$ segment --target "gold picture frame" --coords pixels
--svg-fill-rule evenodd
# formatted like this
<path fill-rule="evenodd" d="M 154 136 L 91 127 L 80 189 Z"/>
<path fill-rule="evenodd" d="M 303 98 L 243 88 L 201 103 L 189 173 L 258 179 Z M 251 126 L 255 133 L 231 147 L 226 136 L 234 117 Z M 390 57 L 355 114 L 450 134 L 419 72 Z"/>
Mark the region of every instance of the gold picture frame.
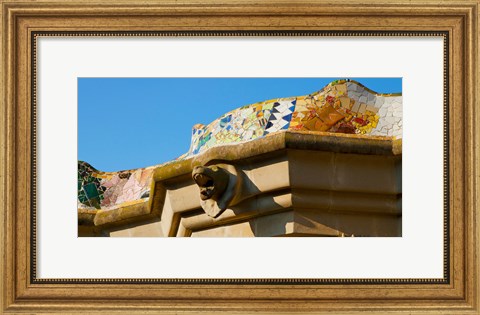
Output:
<path fill-rule="evenodd" d="M 2 61 L 1 68 L 2 106 L 0 199 L 2 203 L 0 221 L 2 285 L 2 313 L 47 313 L 102 312 L 179 314 L 184 313 L 317 313 L 474 314 L 480 313 L 479 240 L 479 158 L 479 103 L 478 74 L 479 0 L 443 1 L 372 1 L 367 4 L 360 1 L 351 1 L 347 4 L 323 0 L 303 1 L 199 1 L 191 0 L 183 2 L 169 1 L 16 1 L 2 0 Z M 108 36 L 162 32 L 194 34 L 200 32 L 223 36 L 229 32 L 287 33 L 316 32 L 362 36 L 375 33 L 379 36 L 406 36 L 425 33 L 443 34 L 446 41 L 445 87 L 447 160 L 444 176 L 448 178 L 445 219 L 445 278 L 439 281 L 373 279 L 333 281 L 283 279 L 276 281 L 217 279 L 194 279 L 170 281 L 137 279 L 73 279 L 53 280 L 36 278 L 35 213 L 36 187 L 35 122 L 35 39 L 37 34 L 68 34 Z"/>

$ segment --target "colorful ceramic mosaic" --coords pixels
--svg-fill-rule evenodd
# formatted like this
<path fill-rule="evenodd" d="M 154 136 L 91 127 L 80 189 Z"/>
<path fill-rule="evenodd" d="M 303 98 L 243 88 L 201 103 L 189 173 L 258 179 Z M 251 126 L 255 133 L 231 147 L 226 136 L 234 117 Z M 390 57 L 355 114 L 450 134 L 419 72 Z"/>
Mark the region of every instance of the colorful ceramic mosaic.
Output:
<path fill-rule="evenodd" d="M 379 94 L 352 80 L 338 80 L 329 84 L 319 91 L 306 96 L 295 97 L 271 100 L 241 107 L 228 113 L 206 126 L 202 125 L 194 126 L 190 150 L 184 157 L 195 155 L 215 146 L 252 140 L 276 132 L 283 130 L 318 131 L 334 133 L 343 133 L 382 136 L 401 138 L 402 134 L 402 94 Z"/>
<path fill-rule="evenodd" d="M 108 208 L 128 201 L 141 199 L 149 197 L 150 184 L 152 179 L 152 174 L 154 167 L 142 168 L 129 171 L 111 172 L 100 172 L 87 163 L 79 160 L 78 165 L 78 199 L 79 207 Z"/>
<path fill-rule="evenodd" d="M 310 95 L 270 100 L 241 107 L 226 114 L 207 125 L 194 125 L 190 149 L 176 160 L 185 159 L 203 152 L 214 146 L 240 143 L 285 130 L 352 134 L 402 138 L 402 94 L 379 94 L 352 80 L 339 80 L 330 83 L 321 90 Z M 110 173 L 98 171 L 87 163 L 78 161 L 78 198 L 79 208 L 106 208 L 118 205 L 129 201 L 142 199 L 148 197 L 154 167 Z"/>

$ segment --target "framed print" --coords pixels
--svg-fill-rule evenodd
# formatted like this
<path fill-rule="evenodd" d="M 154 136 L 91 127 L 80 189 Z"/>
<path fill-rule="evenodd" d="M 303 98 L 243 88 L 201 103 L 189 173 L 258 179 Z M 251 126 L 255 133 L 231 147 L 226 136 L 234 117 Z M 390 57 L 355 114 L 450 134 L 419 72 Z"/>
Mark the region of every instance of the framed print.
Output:
<path fill-rule="evenodd" d="M 299 236 L 400 237 L 402 225 L 401 163 L 402 153 L 402 78 L 226 78 L 186 78 L 78 78 L 78 121 L 79 157 L 77 178 L 79 229 L 79 237 L 133 237 L 137 236 L 238 237 Z M 196 47 L 204 47 L 210 52 L 204 55 L 196 48 L 196 58 L 189 58 L 188 63 L 199 63 L 215 67 L 221 57 L 251 46 L 247 51 L 257 51 L 258 43 L 239 38 L 230 40 L 224 38 L 170 39 L 164 37 L 153 40 L 165 49 L 176 50 L 188 43 Z M 333 46 L 330 38 L 308 43 L 306 39 L 265 37 L 261 44 L 283 48 L 291 46 L 295 50 L 314 51 L 313 46 Z M 117 122 L 133 111 L 133 103 L 155 112 L 151 117 L 171 116 L 172 120 L 133 120 L 127 134 L 123 132 L 124 124 Z M 141 153 L 142 148 L 151 151 L 151 145 L 139 146 L 129 155 L 122 144 L 129 138 L 157 144 L 155 152 Z M 114 113 L 119 116 L 103 122 L 101 137 L 110 141 L 91 141 L 98 137 L 98 128 L 92 128 L 92 113 L 103 116 Z M 152 166 L 130 169 L 135 160 L 143 159 L 153 155 Z M 171 93 L 172 89 L 202 96 L 194 101 Z M 276 98 L 259 102 L 254 100 L 288 94 L 304 95 Z M 213 51 L 212 45 L 225 45 L 230 52 Z M 128 87 L 134 101 L 121 91 Z M 312 63 L 322 64 L 312 53 Z M 285 142 L 285 148 L 278 148 L 277 141 Z M 243 105 L 231 111 L 231 103 Z M 356 205 L 356 213 L 350 213 L 352 204 Z M 266 57 L 256 52 L 257 61 Z M 300 148 L 309 142 L 313 144 L 307 149 Z M 372 173 L 375 180 L 364 180 Z M 228 71 L 233 74 L 235 66 L 230 66 Z M 199 125 L 198 120 L 212 122 Z M 267 66 L 267 61 L 260 61 L 263 67 Z M 261 69 L 264 75 L 271 69 Z M 99 171 L 105 167 L 113 171 Z M 358 46 L 358 40 L 349 43 Z M 146 39 L 145 45 L 154 44 Z M 198 187 L 199 193 L 191 194 Z M 245 105 L 250 100 L 255 103 Z"/>
<path fill-rule="evenodd" d="M 367 6 L 358 0 L 345 4 L 322 1 L 195 2 L 2 1 L 2 77 L 1 188 L 2 312 L 9 313 L 185 313 L 266 313 L 479 314 L 478 149 L 478 1 L 375 1 Z"/>

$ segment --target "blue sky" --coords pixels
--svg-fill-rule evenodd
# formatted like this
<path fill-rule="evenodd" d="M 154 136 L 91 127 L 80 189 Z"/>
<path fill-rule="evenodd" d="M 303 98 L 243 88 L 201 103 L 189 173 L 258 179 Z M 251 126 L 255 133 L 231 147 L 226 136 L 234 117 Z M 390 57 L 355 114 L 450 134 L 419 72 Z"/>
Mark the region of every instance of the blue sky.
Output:
<path fill-rule="evenodd" d="M 198 123 L 207 124 L 229 111 L 244 105 L 275 98 L 305 95 L 319 90 L 331 81 L 345 78 L 78 78 L 78 159 L 86 161 L 96 168 L 103 171 L 116 171 L 144 167 L 158 164 L 174 159 L 189 150 L 192 126 Z M 402 78 L 349 78 L 354 79 L 375 91 L 381 93 L 394 93 L 402 91 Z"/>

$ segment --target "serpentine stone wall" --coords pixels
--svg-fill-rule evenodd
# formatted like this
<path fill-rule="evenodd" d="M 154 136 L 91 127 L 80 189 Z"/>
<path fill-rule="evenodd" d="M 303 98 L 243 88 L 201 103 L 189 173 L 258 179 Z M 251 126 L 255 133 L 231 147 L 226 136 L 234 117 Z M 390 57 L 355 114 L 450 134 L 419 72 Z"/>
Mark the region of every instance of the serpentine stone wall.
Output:
<path fill-rule="evenodd" d="M 275 99 L 244 106 L 229 112 L 208 125 L 194 125 L 190 151 L 184 156 L 192 156 L 218 145 L 249 141 L 283 130 L 321 132 L 384 136 L 389 137 L 402 138 L 402 94 L 379 94 L 352 80 L 340 80 L 332 82 L 319 91 L 309 95 L 287 98 Z"/>
<path fill-rule="evenodd" d="M 332 82 L 319 91 L 303 96 L 275 99 L 244 106 L 226 114 L 207 125 L 196 125 L 193 129 L 191 144 L 189 151 L 175 160 L 159 165 L 139 169 L 115 172 L 100 172 L 84 161 L 78 161 L 78 210 L 110 209 L 149 199 L 153 170 L 174 162 L 188 159 L 205 152 L 210 148 L 227 145 L 233 145 L 251 141 L 284 131 L 321 134 L 326 137 L 337 134 L 348 134 L 353 137 L 368 138 L 402 139 L 402 94 L 379 94 L 352 80 L 339 80 Z"/>

